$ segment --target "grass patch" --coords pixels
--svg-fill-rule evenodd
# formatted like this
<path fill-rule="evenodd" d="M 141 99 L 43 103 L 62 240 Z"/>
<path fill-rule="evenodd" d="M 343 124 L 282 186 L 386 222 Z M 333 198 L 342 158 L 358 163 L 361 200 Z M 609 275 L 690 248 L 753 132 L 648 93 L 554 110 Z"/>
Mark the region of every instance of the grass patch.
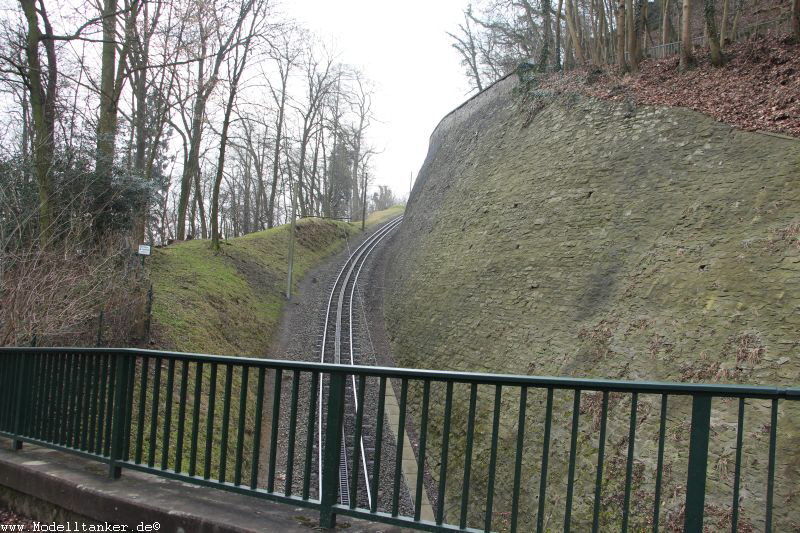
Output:
<path fill-rule="evenodd" d="M 224 241 L 219 253 L 213 252 L 208 241 L 190 241 L 155 250 L 150 262 L 150 274 L 154 288 L 153 319 L 153 338 L 160 347 L 179 351 L 251 356 L 263 355 L 278 324 L 285 300 L 290 229 L 286 225 Z M 360 232 L 360 224 L 310 218 L 297 222 L 293 276 L 295 285 L 308 270 L 343 247 L 346 240 Z M 402 213 L 403 206 L 396 206 L 389 209 L 373 213 L 367 219 L 367 227 L 379 224 Z"/>

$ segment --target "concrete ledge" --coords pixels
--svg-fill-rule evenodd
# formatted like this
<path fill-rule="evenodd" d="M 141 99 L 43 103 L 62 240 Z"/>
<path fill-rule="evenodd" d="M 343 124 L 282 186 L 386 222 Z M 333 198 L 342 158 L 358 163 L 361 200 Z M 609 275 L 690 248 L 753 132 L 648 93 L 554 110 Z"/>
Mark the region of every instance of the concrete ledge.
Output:
<path fill-rule="evenodd" d="M 276 503 L 257 498 L 125 470 L 118 481 L 107 478 L 107 466 L 61 452 L 26 444 L 22 451 L 11 451 L 11 440 L 0 438 L 0 501 L 19 512 L 23 512 L 45 523 L 57 523 L 116 524 L 128 526 L 126 531 L 136 531 L 137 525 L 159 524 L 159 533 L 242 533 L 263 532 L 302 533 L 318 530 L 318 517 L 314 511 Z M 400 533 L 408 530 L 339 516 L 337 530 L 359 533 Z"/>

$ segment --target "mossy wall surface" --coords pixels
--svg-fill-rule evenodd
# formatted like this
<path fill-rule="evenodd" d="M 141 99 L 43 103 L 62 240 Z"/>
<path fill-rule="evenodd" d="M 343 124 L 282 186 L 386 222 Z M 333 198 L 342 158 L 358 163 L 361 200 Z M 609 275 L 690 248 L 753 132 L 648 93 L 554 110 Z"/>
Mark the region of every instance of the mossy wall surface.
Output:
<path fill-rule="evenodd" d="M 798 386 L 800 380 L 800 141 L 741 131 L 689 110 L 634 106 L 574 97 L 532 96 L 511 76 L 445 117 L 432 136 L 430 150 L 412 194 L 387 273 L 386 320 L 398 364 L 409 367 L 560 376 Z M 770 405 L 756 401 L 746 404 L 743 522 L 762 529 Z M 798 506 L 800 408 L 784 402 L 780 408 L 776 506 L 777 530 L 788 531 L 800 526 Z M 730 504 L 731 438 L 735 438 L 737 401 L 714 401 L 707 524 L 723 527 Z M 662 522 L 680 523 L 690 406 L 689 400 L 669 404 L 667 463 L 673 494 L 666 493 Z M 656 441 L 644 426 L 658 424 L 659 398 L 641 397 L 639 401 L 634 503 L 651 508 Z M 621 460 L 608 466 L 610 499 L 604 517 L 609 523 L 618 519 L 618 484 L 625 467 L 630 397 L 612 397 L 609 437 L 607 453 Z M 592 498 L 597 442 L 590 414 L 598 415 L 598 398 L 583 395 L 580 420 L 590 419 L 579 440 L 577 504 L 585 520 Z M 553 428 L 553 453 L 562 455 L 568 445 L 572 395 L 557 396 L 554 404 L 562 426 Z M 515 446 L 517 399 L 504 397 L 500 446 Z M 532 466 L 522 490 L 528 508 L 534 509 L 538 492 L 538 452 L 534 443 L 525 458 Z M 496 507 L 502 519 L 512 478 L 508 469 L 498 480 Z M 548 525 L 560 529 L 563 496 L 548 496 Z M 490 431 L 493 396 L 489 392 L 479 404 L 479 426 Z M 474 463 L 485 469 L 488 443 L 477 442 Z M 447 491 L 450 511 L 461 488 L 456 481 Z M 540 440 L 540 427 L 530 423 L 531 442 Z M 436 434 L 427 459 L 437 464 Z M 464 395 L 453 420 L 463 424 Z M 563 479 L 564 469 L 555 464 L 551 479 Z M 456 462 L 463 449 L 454 428 Z M 644 509 L 633 524 L 648 527 Z M 534 394 L 530 409 L 540 409 L 543 400 Z M 441 427 L 439 411 L 434 411 L 431 427 Z M 475 489 L 474 504 L 486 495 Z"/>

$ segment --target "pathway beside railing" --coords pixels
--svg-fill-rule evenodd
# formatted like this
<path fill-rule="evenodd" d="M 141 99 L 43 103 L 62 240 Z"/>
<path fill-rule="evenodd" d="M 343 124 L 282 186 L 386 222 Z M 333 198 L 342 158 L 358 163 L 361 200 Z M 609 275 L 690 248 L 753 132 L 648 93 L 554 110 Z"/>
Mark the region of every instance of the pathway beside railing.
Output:
<path fill-rule="evenodd" d="M 10 438 L 18 450 L 25 442 L 67 451 L 107 464 L 113 478 L 130 469 L 319 510 L 321 524 L 331 527 L 340 514 L 426 531 L 549 531 L 563 527 L 564 531 L 657 530 L 680 523 L 687 532 L 702 532 L 704 521 L 727 519 L 726 531 L 746 524 L 768 532 L 776 529 L 776 491 L 782 499 L 793 483 L 776 465 L 797 460 L 796 442 L 782 442 L 781 420 L 796 428 L 800 389 L 738 385 L 710 385 L 534 377 L 332 365 L 123 349 L 0 348 L 0 435 Z M 357 380 L 360 399 L 352 442 L 357 446 L 367 423 L 376 437 L 368 450 L 373 498 L 369 508 L 338 504 L 345 382 L 352 376 Z M 391 436 L 396 445 L 384 446 L 385 416 L 368 419 L 363 408 L 365 391 L 377 391 L 377 413 L 385 413 L 386 390 L 391 387 L 399 393 L 400 435 Z M 402 461 L 412 459 L 436 487 L 430 494 L 436 517 L 433 521 L 420 520 L 420 508 L 404 509 L 404 501 L 421 501 L 425 475 L 407 489 L 402 476 Z M 316 396 L 321 382 L 326 383 L 322 491 L 314 488 Z M 417 456 L 404 458 L 404 428 L 415 427 Z M 353 476 L 352 492 L 358 491 L 359 476 Z"/>

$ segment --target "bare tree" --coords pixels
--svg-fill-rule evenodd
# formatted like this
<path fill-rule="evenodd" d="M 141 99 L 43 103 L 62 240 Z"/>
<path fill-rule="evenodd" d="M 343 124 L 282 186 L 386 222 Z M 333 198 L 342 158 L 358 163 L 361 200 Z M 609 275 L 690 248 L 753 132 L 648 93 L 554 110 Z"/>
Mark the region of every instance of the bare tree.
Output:
<path fill-rule="evenodd" d="M 459 25 L 460 35 L 448 32 L 447 34 L 453 41 L 452 46 L 462 55 L 462 65 L 466 68 L 467 76 L 477 91 L 482 91 L 484 86 L 479 65 L 478 52 L 474 30 L 470 23 L 472 12 L 471 4 L 464 13 L 464 23 Z"/>
<path fill-rule="evenodd" d="M 186 217 L 188 209 L 192 184 L 194 180 L 196 189 L 196 199 L 201 191 L 199 186 L 200 172 L 200 152 L 202 140 L 203 124 L 208 100 L 219 80 L 219 71 L 230 51 L 238 44 L 234 41 L 241 27 L 254 5 L 254 0 L 242 0 L 235 8 L 232 25 L 226 29 L 217 10 L 226 8 L 214 2 L 198 4 L 194 6 L 197 10 L 193 15 L 196 19 L 199 48 L 195 53 L 196 67 L 196 89 L 192 111 L 191 126 L 188 137 L 189 143 L 189 150 L 181 181 L 180 196 L 178 207 L 177 238 L 182 241 L 186 236 Z M 210 69 L 206 70 L 206 58 L 213 60 Z"/>
<path fill-rule="evenodd" d="M 44 0 L 35 0 L 19 0 L 27 23 L 27 31 L 25 43 L 26 65 L 18 65 L 30 96 L 31 113 L 33 120 L 33 156 L 38 188 L 39 204 L 39 221 L 40 241 L 41 245 L 47 245 L 52 238 L 55 221 L 54 186 L 51 174 L 55 145 L 55 107 L 59 74 L 54 40 L 45 37 L 40 28 L 39 23 L 40 17 L 47 34 L 52 35 L 53 31 L 49 21 Z M 44 66 L 40 59 L 40 46 L 44 48 L 46 60 Z"/>
<path fill-rule="evenodd" d="M 241 25 L 235 40 L 239 45 L 234 47 L 233 57 L 228 59 L 227 66 L 229 85 L 229 94 L 225 105 L 222 131 L 220 135 L 219 154 L 211 201 L 211 231 L 212 247 L 218 251 L 220 238 L 219 225 L 219 200 L 220 188 L 224 172 L 225 159 L 231 115 L 242 75 L 247 64 L 249 54 L 253 46 L 253 42 L 263 26 L 263 17 L 264 2 L 258 1 L 253 5 L 249 28 L 245 32 Z"/>
<path fill-rule="evenodd" d="M 275 197 L 277 193 L 280 170 L 280 156 L 283 140 L 284 129 L 288 91 L 288 82 L 290 73 L 295 66 L 301 54 L 301 50 L 294 42 L 293 31 L 289 30 L 281 33 L 276 44 L 271 45 L 269 53 L 278 71 L 279 82 L 275 84 L 267 77 L 267 83 L 273 102 L 276 107 L 275 136 L 272 165 L 272 179 L 270 186 L 269 198 L 266 206 L 267 224 L 268 229 L 274 226 Z"/>

